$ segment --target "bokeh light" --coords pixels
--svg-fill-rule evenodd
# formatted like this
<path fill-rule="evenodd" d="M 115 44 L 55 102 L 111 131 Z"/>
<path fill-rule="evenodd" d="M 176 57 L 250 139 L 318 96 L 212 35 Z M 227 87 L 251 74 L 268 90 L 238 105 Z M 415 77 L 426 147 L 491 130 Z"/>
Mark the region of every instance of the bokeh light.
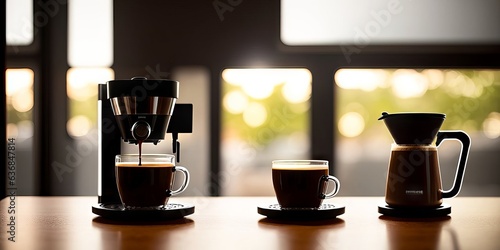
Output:
<path fill-rule="evenodd" d="M 467 75 L 454 70 L 448 70 L 445 74 L 445 79 L 446 83 L 444 86 L 448 93 L 456 97 L 462 97 L 476 98 L 480 97 L 483 93 L 483 82 L 480 77 L 474 80 Z"/>
<path fill-rule="evenodd" d="M 291 103 L 303 102 L 309 99 L 310 95 L 311 73 L 306 69 L 278 69 L 264 69 L 256 68 L 254 69 L 227 69 L 222 72 L 222 76 L 223 80 L 231 85 L 240 87 L 244 94 L 251 98 L 259 100 L 269 98 L 273 93 L 276 87 L 284 83 L 282 93 L 285 99 Z"/>
<path fill-rule="evenodd" d="M 6 129 L 7 137 L 10 138 L 17 138 L 18 136 L 18 128 L 16 124 L 14 123 L 9 123 L 6 125 Z"/>
<path fill-rule="evenodd" d="M 246 71 L 251 69 L 227 69 L 222 72 L 222 79 L 227 83 L 234 86 L 238 86 L 242 85 L 240 84 L 242 80 L 244 81 L 243 77 L 240 76 L 243 74 L 245 74 Z"/>
<path fill-rule="evenodd" d="M 485 120 L 484 119 L 483 126 L 483 131 L 486 137 L 493 139 L 500 137 L 500 113 L 496 112 L 491 112 Z"/>
<path fill-rule="evenodd" d="M 10 97 L 15 95 L 17 93 L 26 91 L 32 89 L 34 80 L 34 74 L 33 70 L 26 68 L 21 68 L 17 69 L 6 69 L 6 95 Z"/>
<path fill-rule="evenodd" d="M 288 76 L 288 78 L 284 84 L 282 90 L 282 94 L 285 99 L 286 100 L 291 103 L 301 103 L 306 101 L 310 99 L 311 93 L 311 82 L 312 78 L 311 74 L 308 70 L 302 69 L 292 70 Z"/>
<path fill-rule="evenodd" d="M 12 96 L 12 98 L 11 103 L 13 108 L 18 112 L 22 112 L 20 113 L 26 112 L 32 109 L 34 104 L 34 101 L 33 92 L 32 88 L 25 88 L 18 91 Z"/>
<path fill-rule="evenodd" d="M 67 122 L 67 131 L 69 135 L 76 138 L 86 135 L 92 128 L 96 126 L 97 112 L 97 99 L 98 89 L 97 85 L 108 81 L 114 79 L 114 71 L 110 68 L 70 68 L 67 72 L 67 94 L 69 98 L 69 119 Z"/>
<path fill-rule="evenodd" d="M 66 125 L 68 134 L 73 137 L 80 137 L 85 135 L 89 132 L 92 127 L 92 123 L 91 123 L 90 119 L 85 116 L 81 115 L 77 116 L 76 116 L 69 119 Z"/>
<path fill-rule="evenodd" d="M 362 115 L 356 112 L 349 112 L 341 116 L 338 123 L 338 127 L 339 131 L 343 136 L 348 137 L 355 137 L 360 135 L 363 131 L 365 127 L 365 122 Z"/>
<path fill-rule="evenodd" d="M 247 96 L 242 93 L 242 92 L 238 90 L 234 90 L 226 94 L 223 99 L 223 105 L 225 109 L 229 112 L 233 114 L 239 114 L 243 112 L 247 107 L 249 102 Z"/>
<path fill-rule="evenodd" d="M 410 98 L 414 98 L 423 96 L 426 92 L 428 88 L 429 84 L 427 78 L 415 70 L 411 69 L 398 69 L 393 73 L 392 80 L 392 89 L 394 94 L 398 97 L 403 99 Z"/>
<path fill-rule="evenodd" d="M 97 95 L 97 83 L 104 83 L 114 78 L 114 71 L 110 68 L 70 68 L 67 73 L 67 91 L 68 97 L 75 100 L 82 101 L 86 100 Z"/>
<path fill-rule="evenodd" d="M 256 102 L 251 102 L 245 110 L 243 114 L 243 119 L 246 124 L 251 127 L 258 127 L 264 124 L 267 118 L 267 111 L 265 107 L 261 104 Z"/>
<path fill-rule="evenodd" d="M 277 77 L 276 73 L 280 73 L 273 69 L 227 69 L 223 72 L 222 76 L 225 81 L 231 84 L 240 86 L 244 93 L 250 97 L 256 99 L 264 99 L 269 97 L 273 93 L 275 85 L 279 84 L 279 77 Z"/>
<path fill-rule="evenodd" d="M 274 90 L 274 84 L 256 79 L 255 80 L 254 82 L 242 82 L 242 88 L 247 95 L 255 99 L 264 99 L 270 97 Z"/>
<path fill-rule="evenodd" d="M 32 121 L 30 120 L 22 120 L 17 123 L 18 137 L 18 138 L 23 139 L 30 138 L 33 136 L 34 132 L 34 125 Z"/>
<path fill-rule="evenodd" d="M 32 117 L 34 105 L 34 94 L 33 90 L 34 82 L 34 71 L 28 68 L 10 68 L 5 71 L 6 77 L 6 101 L 8 108 L 7 117 L 6 132 L 9 137 L 20 139 L 27 139 L 33 137 L 34 131 L 34 125 L 32 121 Z"/>
<path fill-rule="evenodd" d="M 383 88 L 388 87 L 387 77 L 387 73 L 383 70 L 377 69 L 339 69 L 335 74 L 335 81 L 337 85 L 341 88 L 345 89 L 369 91 L 372 91 L 379 87 Z"/>
<path fill-rule="evenodd" d="M 23 121 L 19 121 L 16 125 L 16 123 L 11 122 L 6 125 L 6 131 L 8 138 L 27 139 L 33 137 L 34 133 L 34 125 L 32 121 L 28 120 L 21 120 Z"/>
<path fill-rule="evenodd" d="M 428 80 L 428 87 L 430 90 L 435 89 L 442 85 L 444 82 L 445 78 L 442 70 L 434 69 L 427 69 L 422 71 L 422 74 L 426 76 Z"/>

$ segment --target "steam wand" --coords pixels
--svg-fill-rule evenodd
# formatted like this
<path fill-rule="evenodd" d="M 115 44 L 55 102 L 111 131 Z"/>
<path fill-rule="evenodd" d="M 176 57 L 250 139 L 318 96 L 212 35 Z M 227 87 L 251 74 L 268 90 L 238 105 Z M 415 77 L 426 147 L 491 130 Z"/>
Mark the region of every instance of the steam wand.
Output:
<path fill-rule="evenodd" d="M 174 132 L 173 134 L 172 132 L 172 149 L 174 154 L 176 154 L 177 163 L 178 162 L 180 162 L 180 142 L 178 140 L 178 133 Z"/>
<path fill-rule="evenodd" d="M 178 140 L 178 133 L 192 133 L 193 113 L 193 104 L 176 104 L 168 127 L 167 132 L 172 134 L 172 150 L 175 155 L 176 153 L 177 162 L 180 162 L 180 143 Z"/>

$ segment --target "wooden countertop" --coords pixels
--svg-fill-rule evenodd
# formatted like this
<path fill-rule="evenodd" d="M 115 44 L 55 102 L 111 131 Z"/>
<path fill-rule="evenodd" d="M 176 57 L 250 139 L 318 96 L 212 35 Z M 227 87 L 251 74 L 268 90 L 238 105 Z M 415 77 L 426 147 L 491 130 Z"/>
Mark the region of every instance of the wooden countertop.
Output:
<path fill-rule="evenodd" d="M 171 202 L 195 204 L 195 213 L 182 219 L 169 222 L 143 224 L 139 223 L 128 224 L 114 223 L 91 213 L 91 206 L 97 203 L 97 197 L 20 197 L 15 199 L 15 214 L 9 213 L 10 201 L 8 197 L 0 201 L 0 249 L 45 249 L 50 250 L 91 249 L 95 250 L 122 249 L 283 249 L 500 249 L 500 198 L 476 198 L 460 197 L 446 200 L 452 207 L 452 212 L 449 217 L 438 219 L 395 219 L 378 214 L 377 205 L 383 201 L 383 197 L 337 197 L 326 201 L 335 204 L 342 204 L 346 206 L 346 213 L 333 220 L 310 222 L 282 222 L 269 219 L 257 213 L 257 206 L 277 203 L 274 197 L 172 197 Z M 15 221 L 15 242 L 9 241 L 9 224 Z M 16 218 L 11 221 L 12 214 Z"/>

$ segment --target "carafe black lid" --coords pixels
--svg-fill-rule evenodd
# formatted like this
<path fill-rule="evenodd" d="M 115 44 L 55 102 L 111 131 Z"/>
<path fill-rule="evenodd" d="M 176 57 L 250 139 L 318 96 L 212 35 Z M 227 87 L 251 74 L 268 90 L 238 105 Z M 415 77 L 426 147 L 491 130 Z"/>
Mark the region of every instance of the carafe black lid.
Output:
<path fill-rule="evenodd" d="M 399 117 L 407 117 L 407 118 L 411 116 L 412 117 L 420 119 L 432 118 L 432 117 L 436 118 L 440 118 L 444 119 L 446 116 L 445 114 L 439 113 L 435 113 L 415 112 L 408 112 L 394 113 L 390 114 L 386 112 L 382 112 L 382 116 L 377 120 L 381 120 L 387 118 L 396 116 Z"/>
<path fill-rule="evenodd" d="M 445 114 L 439 113 L 418 113 L 414 112 L 400 113 L 394 113 L 390 114 L 386 112 L 383 112 L 381 117 L 377 120 L 383 120 L 394 140 L 396 144 L 423 145 L 428 145 L 433 142 L 445 118 Z"/>

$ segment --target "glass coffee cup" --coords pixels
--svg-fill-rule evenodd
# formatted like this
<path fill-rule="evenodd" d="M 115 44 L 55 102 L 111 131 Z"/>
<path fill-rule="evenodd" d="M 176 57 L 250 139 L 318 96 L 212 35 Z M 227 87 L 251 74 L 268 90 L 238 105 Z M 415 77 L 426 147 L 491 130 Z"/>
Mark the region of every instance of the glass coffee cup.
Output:
<path fill-rule="evenodd" d="M 328 161 L 320 160 L 277 160 L 272 162 L 272 173 L 273 185 L 278 202 L 281 208 L 285 210 L 300 209 L 312 210 L 320 208 L 324 199 L 332 198 L 337 194 L 340 189 L 340 182 L 336 177 L 329 175 Z M 332 190 L 327 193 L 328 188 L 330 182 L 334 184 Z"/>
<path fill-rule="evenodd" d="M 142 154 L 141 159 L 141 164 L 139 164 L 139 155 L 135 154 L 117 155 L 115 159 L 115 171 L 117 187 L 122 204 L 125 209 L 162 209 L 167 203 L 170 196 L 176 195 L 182 193 L 188 187 L 190 176 L 188 170 L 181 166 L 175 166 L 175 156 L 167 154 Z M 184 180 L 181 186 L 177 189 L 173 191 L 173 186 L 177 172 L 184 174 Z"/>

